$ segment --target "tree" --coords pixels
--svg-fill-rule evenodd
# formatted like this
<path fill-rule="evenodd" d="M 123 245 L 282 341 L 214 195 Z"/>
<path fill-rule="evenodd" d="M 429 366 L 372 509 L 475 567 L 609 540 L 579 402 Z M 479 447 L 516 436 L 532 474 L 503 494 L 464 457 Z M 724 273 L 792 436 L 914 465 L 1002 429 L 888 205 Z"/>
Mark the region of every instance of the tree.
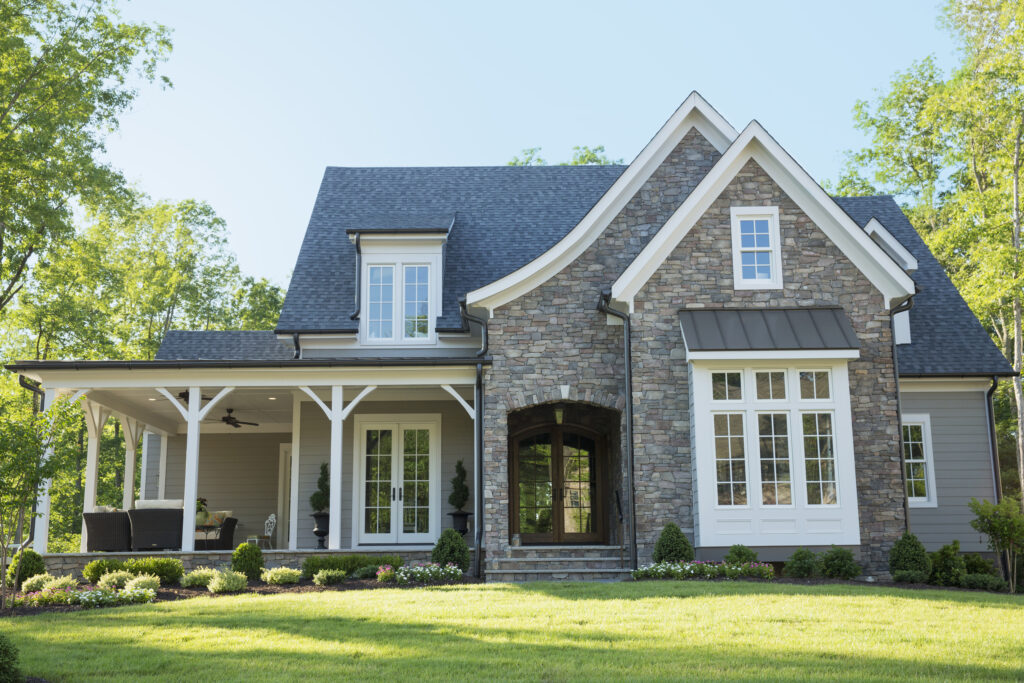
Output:
<path fill-rule="evenodd" d="M 968 505 L 971 512 L 977 517 L 969 523 L 975 530 L 988 536 L 990 547 L 996 553 L 1004 553 L 1007 561 L 1011 594 L 1016 591 L 1017 564 L 1020 553 L 1024 553 L 1024 513 L 1021 512 L 1019 503 L 1008 497 L 997 504 L 972 498 Z"/>
<path fill-rule="evenodd" d="M 32 259 L 72 235 L 74 207 L 112 205 L 124 200 L 124 181 L 118 172 L 100 160 L 106 134 L 117 128 L 119 116 L 131 105 L 138 93 L 130 80 L 155 81 L 158 66 L 171 49 L 168 31 L 163 26 L 123 23 L 110 0 L 96 0 L 83 4 L 53 0 L 6 0 L 0 10 L 0 198 L 0 313 L 23 286 Z"/>
<path fill-rule="evenodd" d="M 275 328 L 284 300 L 285 290 L 264 278 L 245 277 L 232 295 L 230 304 L 232 320 L 231 328 L 241 330 L 271 330 Z"/>
<path fill-rule="evenodd" d="M 31 538 L 27 532 L 34 515 L 33 506 L 45 480 L 52 476 L 67 448 L 68 423 L 77 416 L 77 408 L 66 401 L 57 401 L 45 413 L 37 413 L 23 394 L 20 400 L 0 396 L 0 504 L 0 566 L 6 567 L 10 545 L 17 543 L 23 550 Z M 0 573 L 0 607 L 10 606 L 6 572 Z M 53 448 L 53 457 L 47 457 L 47 451 Z"/>
<path fill-rule="evenodd" d="M 1024 490 L 1024 390 L 1020 381 L 1024 363 L 1024 251 L 1022 243 L 1021 173 L 1024 159 L 1024 4 L 1007 0 L 949 0 L 942 19 L 958 41 L 962 57 L 960 65 L 947 77 L 940 73 L 930 58 L 916 63 L 907 71 L 896 75 L 889 87 L 872 105 L 859 101 L 855 109 L 856 125 L 869 134 L 870 145 L 852 156 L 847 174 L 869 174 L 881 189 L 903 197 L 908 216 L 1014 367 L 1013 392 L 1018 490 Z"/>
<path fill-rule="evenodd" d="M 604 145 L 599 145 L 592 148 L 587 146 L 574 146 L 572 155 L 569 161 L 561 162 L 557 165 L 565 166 L 570 165 L 604 165 L 623 164 L 623 159 L 610 160 L 606 155 Z M 522 149 L 521 156 L 515 156 L 506 164 L 510 166 L 544 166 L 548 163 L 538 155 L 542 149 L 539 147 Z"/>

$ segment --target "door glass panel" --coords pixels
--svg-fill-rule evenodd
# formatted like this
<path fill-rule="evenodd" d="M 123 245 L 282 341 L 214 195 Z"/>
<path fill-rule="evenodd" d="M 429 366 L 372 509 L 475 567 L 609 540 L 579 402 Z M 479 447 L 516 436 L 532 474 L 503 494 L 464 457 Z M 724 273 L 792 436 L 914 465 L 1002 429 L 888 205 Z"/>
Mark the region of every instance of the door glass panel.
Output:
<path fill-rule="evenodd" d="M 368 429 L 365 434 L 366 442 L 365 447 L 366 459 L 364 532 L 372 534 L 387 534 L 392 532 L 391 517 L 392 475 L 392 431 L 384 429 Z"/>
<path fill-rule="evenodd" d="M 550 534 L 553 530 L 553 500 L 552 441 L 550 433 L 543 433 L 523 439 L 519 442 L 518 457 L 519 529 L 521 534 Z"/>
<path fill-rule="evenodd" d="M 430 524 L 429 491 L 430 429 L 403 429 L 402 467 L 403 487 L 402 505 L 403 509 L 402 533 L 428 533 Z"/>
<path fill-rule="evenodd" d="M 593 533 L 593 499 L 595 492 L 594 467 L 595 445 L 593 440 L 583 436 L 566 432 L 563 436 L 562 457 L 562 504 L 563 532 L 567 534 Z"/>

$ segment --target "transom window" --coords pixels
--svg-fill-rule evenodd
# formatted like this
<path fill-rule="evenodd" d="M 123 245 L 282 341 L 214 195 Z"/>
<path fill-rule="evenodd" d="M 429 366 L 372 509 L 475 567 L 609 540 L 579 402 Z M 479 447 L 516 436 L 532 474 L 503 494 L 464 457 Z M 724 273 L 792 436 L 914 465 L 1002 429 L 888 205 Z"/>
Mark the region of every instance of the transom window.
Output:
<path fill-rule="evenodd" d="M 930 431 L 930 420 L 928 415 L 903 415 L 902 435 L 906 493 L 909 503 L 913 506 L 932 506 L 936 504 L 934 469 Z"/>
<path fill-rule="evenodd" d="M 742 400 L 741 372 L 718 372 L 712 374 L 712 399 L 717 401 L 722 400 Z"/>
<path fill-rule="evenodd" d="M 736 289 L 777 289 L 782 287 L 781 260 L 781 249 L 777 207 L 731 207 L 734 274 L 734 285 Z"/>
<path fill-rule="evenodd" d="M 808 400 L 826 400 L 830 399 L 829 374 L 827 371 L 805 371 L 800 371 L 800 391 L 801 399 Z"/>

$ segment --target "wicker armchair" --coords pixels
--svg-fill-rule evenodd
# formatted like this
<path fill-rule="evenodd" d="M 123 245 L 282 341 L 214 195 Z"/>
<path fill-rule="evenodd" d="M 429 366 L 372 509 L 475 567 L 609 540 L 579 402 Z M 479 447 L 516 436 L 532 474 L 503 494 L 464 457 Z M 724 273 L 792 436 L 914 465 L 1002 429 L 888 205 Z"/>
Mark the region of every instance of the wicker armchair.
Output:
<path fill-rule="evenodd" d="M 123 511 L 116 511 L 112 512 L 91 512 L 83 514 L 87 533 L 87 552 L 99 551 L 114 552 L 130 550 L 132 534 L 128 513 Z"/>
<path fill-rule="evenodd" d="M 134 509 L 127 512 L 131 526 L 131 542 L 132 550 L 153 550 L 157 549 L 174 550 L 180 550 L 182 542 L 183 509 L 178 509 Z"/>
<path fill-rule="evenodd" d="M 232 517 L 227 517 L 218 529 L 218 537 L 207 540 L 199 539 L 195 540 L 195 550 L 231 550 L 234 548 L 233 541 L 233 536 L 238 520 Z"/>

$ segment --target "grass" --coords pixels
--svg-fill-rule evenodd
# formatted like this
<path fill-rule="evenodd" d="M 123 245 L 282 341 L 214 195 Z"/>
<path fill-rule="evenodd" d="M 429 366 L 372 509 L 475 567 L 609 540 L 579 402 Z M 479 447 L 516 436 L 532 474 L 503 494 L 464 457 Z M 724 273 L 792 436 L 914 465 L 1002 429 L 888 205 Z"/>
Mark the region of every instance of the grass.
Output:
<path fill-rule="evenodd" d="M 860 680 L 923 679 L 1019 679 L 1024 671 L 1024 600 L 1014 596 L 964 592 L 907 590 L 841 585 L 806 586 L 736 582 L 631 582 L 614 584 L 479 585 L 406 590 L 395 589 L 204 598 L 148 605 L 3 619 L 0 626 L 20 648 L 23 672 L 53 681 L 264 681 L 464 679 L 586 680 L 682 678 L 736 680 L 756 678 Z"/>

